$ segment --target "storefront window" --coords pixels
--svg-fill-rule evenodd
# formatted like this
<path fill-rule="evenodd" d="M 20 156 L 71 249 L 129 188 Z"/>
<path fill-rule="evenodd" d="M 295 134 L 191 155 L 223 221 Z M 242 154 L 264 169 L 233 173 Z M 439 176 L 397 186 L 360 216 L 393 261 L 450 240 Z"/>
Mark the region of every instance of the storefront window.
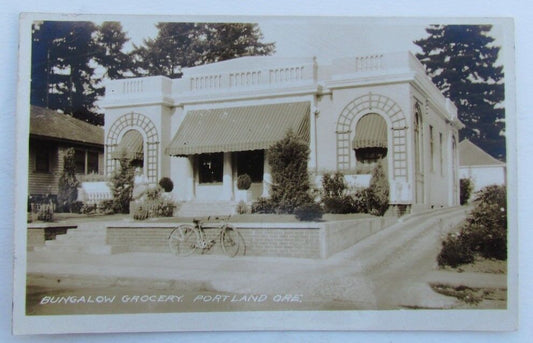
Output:
<path fill-rule="evenodd" d="M 212 153 L 210 154 L 203 154 L 199 155 L 199 183 L 214 183 L 223 181 L 223 153 Z"/>
<path fill-rule="evenodd" d="M 252 182 L 263 182 L 264 162 L 264 150 L 257 150 L 255 151 L 246 151 L 238 152 L 236 157 L 237 161 L 237 175 L 239 176 L 244 174 L 248 174 L 251 178 Z"/>

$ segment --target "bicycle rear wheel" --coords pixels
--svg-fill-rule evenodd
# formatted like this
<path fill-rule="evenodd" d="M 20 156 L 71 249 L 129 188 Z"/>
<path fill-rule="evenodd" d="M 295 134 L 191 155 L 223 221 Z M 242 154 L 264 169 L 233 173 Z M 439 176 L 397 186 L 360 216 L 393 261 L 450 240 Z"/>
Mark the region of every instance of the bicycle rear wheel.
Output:
<path fill-rule="evenodd" d="M 227 226 L 224 230 L 221 236 L 221 243 L 223 250 L 225 254 L 231 257 L 238 255 L 245 255 L 246 251 L 245 241 L 241 234 L 234 228 Z"/>
<path fill-rule="evenodd" d="M 174 229 L 169 236 L 168 242 L 171 252 L 179 256 L 186 256 L 190 255 L 195 252 L 197 248 L 198 236 L 197 230 L 191 225 L 183 224 Z"/>

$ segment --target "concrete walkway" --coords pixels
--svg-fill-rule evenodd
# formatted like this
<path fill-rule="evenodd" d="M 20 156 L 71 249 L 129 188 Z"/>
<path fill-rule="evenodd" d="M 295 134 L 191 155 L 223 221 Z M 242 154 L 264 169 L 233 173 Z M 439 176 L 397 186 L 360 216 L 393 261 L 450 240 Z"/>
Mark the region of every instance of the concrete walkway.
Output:
<path fill-rule="evenodd" d="M 325 302 L 348 302 L 358 309 L 389 309 L 407 307 L 442 308 L 453 307 L 457 300 L 433 292 L 427 283 L 432 282 L 473 287 L 489 287 L 506 288 L 506 276 L 494 274 L 460 273 L 435 271 L 435 257 L 440 249 L 440 238 L 465 216 L 464 209 L 452 209 L 432 212 L 406 218 L 400 223 L 392 226 L 327 259 L 307 259 L 247 256 L 234 258 L 218 255 L 197 255 L 181 257 L 163 253 L 126 253 L 106 256 L 98 255 L 71 254 L 59 252 L 28 252 L 28 285 L 47 287 L 77 288 L 98 287 L 140 287 L 146 289 L 159 289 L 202 290 L 243 294 L 260 293 L 268 294 L 285 293 L 298 294 Z"/>

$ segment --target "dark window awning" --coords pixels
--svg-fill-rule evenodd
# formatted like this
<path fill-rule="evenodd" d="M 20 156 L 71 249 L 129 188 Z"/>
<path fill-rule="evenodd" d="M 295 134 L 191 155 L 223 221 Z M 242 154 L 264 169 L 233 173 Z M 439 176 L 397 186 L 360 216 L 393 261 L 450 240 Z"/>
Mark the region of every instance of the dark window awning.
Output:
<path fill-rule="evenodd" d="M 353 149 L 378 147 L 381 148 L 387 148 L 387 125 L 384 119 L 378 114 L 372 113 L 364 116 L 359 120 L 356 126 L 356 132 L 352 144 Z"/>
<path fill-rule="evenodd" d="M 166 149 L 168 155 L 182 156 L 205 153 L 257 150 L 268 149 L 271 145 L 280 140 L 291 130 L 305 140 L 309 142 L 309 125 L 310 103 L 306 102 L 271 104 L 239 107 L 193 110 L 188 112 L 172 141 Z"/>
<path fill-rule="evenodd" d="M 128 130 L 123 136 L 120 142 L 115 150 L 112 154 L 113 159 L 117 159 L 125 157 L 134 160 L 143 160 L 143 136 L 139 131 L 135 130 Z"/>

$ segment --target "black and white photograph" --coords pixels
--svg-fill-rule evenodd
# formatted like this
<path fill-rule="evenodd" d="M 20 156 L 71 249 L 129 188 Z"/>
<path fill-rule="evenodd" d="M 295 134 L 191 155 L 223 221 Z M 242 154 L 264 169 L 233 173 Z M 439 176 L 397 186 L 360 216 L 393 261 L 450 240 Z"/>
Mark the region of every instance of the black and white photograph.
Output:
<path fill-rule="evenodd" d="M 516 149 L 516 117 L 514 99 L 513 19 L 507 18 L 397 18 L 345 17 L 70 15 L 25 13 L 20 16 L 19 80 L 17 99 L 16 165 L 14 331 L 19 334 L 111 332 L 281 330 L 514 330 L 518 320 L 516 185 Z"/>

